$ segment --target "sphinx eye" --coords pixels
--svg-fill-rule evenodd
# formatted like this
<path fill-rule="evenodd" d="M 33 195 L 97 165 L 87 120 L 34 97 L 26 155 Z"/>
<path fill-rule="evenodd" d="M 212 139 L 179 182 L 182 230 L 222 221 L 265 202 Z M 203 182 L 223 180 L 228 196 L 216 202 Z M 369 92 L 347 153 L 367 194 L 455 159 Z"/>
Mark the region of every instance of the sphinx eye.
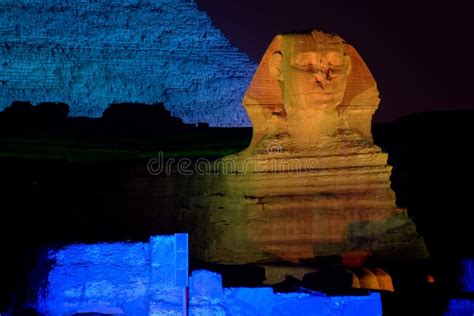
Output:
<path fill-rule="evenodd" d="M 334 66 L 343 66 L 344 64 L 344 59 L 342 57 L 338 56 L 333 56 L 329 61 L 329 65 Z"/>
<path fill-rule="evenodd" d="M 346 71 L 345 68 L 340 66 L 338 67 L 334 66 L 336 67 L 330 67 L 329 70 L 331 79 L 338 78 L 336 77 L 341 77 L 346 75 Z"/>
<path fill-rule="evenodd" d="M 316 66 L 311 60 L 301 60 L 303 61 L 298 61 L 293 63 L 293 67 L 300 70 L 307 71 L 313 71 Z"/>
<path fill-rule="evenodd" d="M 308 66 L 312 66 L 313 64 L 314 63 L 310 60 L 297 60 L 294 64 L 297 66 L 303 66 L 301 67 Z"/>
<path fill-rule="evenodd" d="M 314 66 L 315 65 L 313 56 L 309 54 L 300 54 L 294 59 L 293 60 L 292 65 L 297 68 L 301 69 L 306 70 Z"/>

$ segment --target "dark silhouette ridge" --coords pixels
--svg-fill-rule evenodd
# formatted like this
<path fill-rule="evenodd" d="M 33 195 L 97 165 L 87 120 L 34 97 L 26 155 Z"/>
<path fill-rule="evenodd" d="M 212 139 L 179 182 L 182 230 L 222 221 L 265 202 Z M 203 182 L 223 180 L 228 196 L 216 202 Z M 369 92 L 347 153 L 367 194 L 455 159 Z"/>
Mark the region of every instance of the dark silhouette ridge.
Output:
<path fill-rule="evenodd" d="M 173 117 L 169 111 L 167 111 L 162 103 L 149 105 L 140 103 L 119 103 L 111 104 L 102 114 L 102 121 L 105 133 L 123 136 L 138 136 L 155 135 L 159 133 L 172 133 L 184 128 L 186 126 L 180 118 Z"/>
<path fill-rule="evenodd" d="M 173 117 L 163 104 L 123 103 L 111 104 L 104 112 L 101 118 L 75 117 L 68 117 L 70 107 L 64 103 L 44 102 L 34 106 L 28 101 L 15 101 L 0 114 L 0 131 L 5 134 L 44 133 L 52 132 L 57 133 L 59 128 L 61 133 L 87 135 L 103 135 L 123 137 L 154 137 L 172 133 L 196 126 L 184 124 L 180 118 Z M 207 127 L 208 123 L 198 123 L 199 128 Z"/>
<path fill-rule="evenodd" d="M 38 130 L 54 130 L 65 127 L 69 112 L 69 107 L 67 104 L 58 102 L 44 102 L 34 106 L 29 101 L 15 101 L 0 114 L 1 131 L 8 133 L 22 132 Z"/>

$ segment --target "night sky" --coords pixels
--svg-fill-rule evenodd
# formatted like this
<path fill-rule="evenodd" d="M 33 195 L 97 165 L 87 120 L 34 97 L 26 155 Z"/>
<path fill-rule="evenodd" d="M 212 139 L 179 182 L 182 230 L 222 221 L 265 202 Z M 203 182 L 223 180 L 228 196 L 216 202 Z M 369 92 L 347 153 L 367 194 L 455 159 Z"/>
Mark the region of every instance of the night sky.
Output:
<path fill-rule="evenodd" d="M 249 55 L 255 62 L 259 62 L 261 57 L 274 35 L 283 32 L 310 29 L 320 29 L 338 34 L 356 48 L 369 67 L 377 81 L 382 101 L 380 107 L 375 116 L 375 121 L 389 121 L 408 114 L 417 112 L 466 108 L 474 108 L 471 96 L 474 90 L 474 42 L 473 11 L 455 1 L 442 1 L 443 5 L 431 2 L 421 3 L 415 0 L 407 4 L 396 1 L 380 1 L 372 3 L 362 1 L 302 0 L 283 1 L 274 0 L 197 0 L 199 7 L 207 12 L 216 27 L 221 29 L 233 45 Z"/>

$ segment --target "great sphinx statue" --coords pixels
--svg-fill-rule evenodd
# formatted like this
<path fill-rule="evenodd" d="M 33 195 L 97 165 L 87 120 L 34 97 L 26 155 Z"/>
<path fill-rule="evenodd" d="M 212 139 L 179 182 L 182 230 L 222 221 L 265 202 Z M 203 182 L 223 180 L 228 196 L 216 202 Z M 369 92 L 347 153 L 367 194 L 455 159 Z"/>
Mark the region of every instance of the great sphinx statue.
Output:
<path fill-rule="evenodd" d="M 339 136 L 347 133 L 357 134 L 359 139 L 365 139 L 371 142 L 371 118 L 380 101 L 376 84 L 369 70 L 355 50 L 338 36 L 315 31 L 304 33 L 285 34 L 276 36 L 268 48 L 245 96 L 243 103 L 252 122 L 254 130 L 253 140 L 246 153 L 251 155 L 267 150 L 269 146 L 281 145 L 281 150 L 288 152 L 289 156 L 315 155 L 315 149 L 325 145 Z"/>
<path fill-rule="evenodd" d="M 204 260 L 225 263 L 243 263 L 285 260 L 293 261 L 363 250 L 379 258 L 403 257 L 416 259 L 429 257 L 425 246 L 406 210 L 396 207 L 394 192 L 390 188 L 391 167 L 387 163 L 388 155 L 372 142 L 371 121 L 380 101 L 376 83 L 367 66 L 354 48 L 337 35 L 313 31 L 277 35 L 268 47 L 245 95 L 243 102 L 253 126 L 253 136 L 249 147 L 240 153 L 226 157 L 219 162 L 219 174 L 200 181 L 189 210 L 194 213 L 195 228 L 191 233 L 191 240 L 197 256 Z"/>

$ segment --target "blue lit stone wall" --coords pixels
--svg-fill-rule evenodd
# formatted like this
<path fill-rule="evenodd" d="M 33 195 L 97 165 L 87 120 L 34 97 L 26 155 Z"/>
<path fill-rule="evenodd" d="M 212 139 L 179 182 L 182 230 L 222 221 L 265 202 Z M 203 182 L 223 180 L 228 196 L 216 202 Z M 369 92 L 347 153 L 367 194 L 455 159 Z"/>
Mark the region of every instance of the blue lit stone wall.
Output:
<path fill-rule="evenodd" d="M 328 296 L 321 293 L 310 294 L 304 293 L 276 293 L 270 288 L 222 288 L 222 282 L 219 274 L 203 270 L 193 271 L 190 281 L 190 315 L 248 315 L 271 316 L 311 316 L 382 316 L 381 298 L 379 292 L 361 296 Z"/>
<path fill-rule="evenodd" d="M 183 234 L 171 236 L 152 236 L 148 243 L 116 243 L 80 244 L 70 245 L 58 250 L 50 250 L 48 257 L 51 265 L 44 271 L 38 271 L 42 282 L 37 294 L 36 302 L 32 304 L 41 315 L 73 315 L 77 313 L 98 313 L 112 315 L 182 315 L 186 292 L 183 284 L 177 284 L 181 266 L 177 256 L 182 250 L 180 246 Z M 319 293 L 274 293 L 272 288 L 223 288 L 221 274 L 204 270 L 195 270 L 189 280 L 189 315 L 251 315 L 274 316 L 282 315 L 353 316 L 382 316 L 381 298 L 379 293 L 359 296 L 329 296 Z"/>
<path fill-rule="evenodd" d="M 172 236 L 157 236 L 151 237 L 148 243 L 116 243 L 80 244 L 70 245 L 58 250 L 51 250 L 48 257 L 51 262 L 49 271 L 40 271 L 45 280 L 37 294 L 37 300 L 34 304 L 38 312 L 42 315 L 72 315 L 76 313 L 91 313 L 137 315 L 181 315 L 183 302 L 183 289 L 175 284 L 175 274 L 177 269 L 175 252 L 177 235 Z"/>
<path fill-rule="evenodd" d="M 465 258 L 461 260 L 461 281 L 460 279 L 462 290 L 467 293 L 474 293 L 474 259 L 470 258 Z"/>
<path fill-rule="evenodd" d="M 205 12 L 200 11 L 193 0 L 3 0 L 0 9 L 0 110 L 8 106 L 13 100 L 30 101 L 37 103 L 47 101 L 68 103 L 71 107 L 71 115 L 98 116 L 112 102 L 138 102 L 147 103 L 164 102 L 168 110 L 188 123 L 208 122 L 213 126 L 250 126 L 249 122 L 241 101 L 256 67 L 245 54 L 231 46 L 220 30 L 214 27 Z"/>
<path fill-rule="evenodd" d="M 464 258 L 460 260 L 460 286 L 463 293 L 464 298 L 454 298 L 450 299 L 449 304 L 447 310 L 444 314 L 444 316 L 455 316 L 474 315 L 474 297 L 471 296 L 474 292 L 474 258 Z"/>

